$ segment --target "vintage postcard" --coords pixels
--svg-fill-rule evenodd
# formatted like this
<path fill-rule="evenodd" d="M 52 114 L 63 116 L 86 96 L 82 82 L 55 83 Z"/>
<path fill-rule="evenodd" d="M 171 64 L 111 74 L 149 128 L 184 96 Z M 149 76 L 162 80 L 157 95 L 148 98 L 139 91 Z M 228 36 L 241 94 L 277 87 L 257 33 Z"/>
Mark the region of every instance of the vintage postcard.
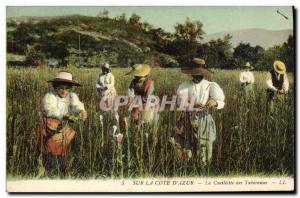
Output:
<path fill-rule="evenodd" d="M 6 73 L 7 83 L 6 136 L 7 192 L 236 192 L 245 191 L 249 192 L 272 191 L 294 192 L 295 166 L 295 47 L 294 6 L 273 7 L 237 6 L 233 7 L 167 6 L 154 7 L 44 6 L 7 6 L 6 27 Z"/>

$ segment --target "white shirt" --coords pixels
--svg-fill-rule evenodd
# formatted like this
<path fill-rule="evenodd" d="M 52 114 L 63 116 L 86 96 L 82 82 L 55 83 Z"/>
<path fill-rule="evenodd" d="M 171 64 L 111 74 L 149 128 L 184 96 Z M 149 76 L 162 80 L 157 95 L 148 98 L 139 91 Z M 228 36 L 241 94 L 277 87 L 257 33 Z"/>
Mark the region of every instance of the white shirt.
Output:
<path fill-rule="evenodd" d="M 114 77 L 112 73 L 107 73 L 105 74 L 100 74 L 96 84 L 96 88 L 98 88 L 102 89 L 106 87 L 107 87 L 108 90 L 115 90 L 114 84 L 115 86 L 115 81 Z"/>
<path fill-rule="evenodd" d="M 43 112 L 45 116 L 60 119 L 62 119 L 67 113 L 72 112 L 77 113 L 75 112 L 85 111 L 84 104 L 79 100 L 78 96 L 74 93 L 69 93 L 67 97 L 63 98 L 62 98 L 57 95 L 53 93 L 47 93 L 44 97 L 42 101 Z"/>
<path fill-rule="evenodd" d="M 190 100 L 194 95 L 195 99 L 195 104 L 200 104 L 204 106 L 210 98 L 216 101 L 217 103 L 217 109 L 221 109 L 223 108 L 225 104 L 224 99 L 225 101 L 225 96 L 222 89 L 221 89 L 217 83 L 208 81 L 204 79 L 199 83 L 195 83 L 191 81 L 187 81 L 180 84 L 177 90 L 177 94 L 180 98 L 185 100 L 186 101 Z"/>
<path fill-rule="evenodd" d="M 252 72 L 250 71 L 244 71 L 240 73 L 240 82 L 243 83 L 248 83 L 253 84 L 254 82 L 254 76 Z"/>
<path fill-rule="evenodd" d="M 275 91 L 279 90 L 277 88 L 273 86 L 272 77 L 270 72 L 268 72 L 266 80 L 267 87 L 272 90 Z M 288 78 L 286 72 L 283 77 L 283 88 L 282 88 L 284 92 L 288 92 L 289 87 L 289 83 Z M 279 78 L 280 77 L 278 73 L 277 78 Z"/>

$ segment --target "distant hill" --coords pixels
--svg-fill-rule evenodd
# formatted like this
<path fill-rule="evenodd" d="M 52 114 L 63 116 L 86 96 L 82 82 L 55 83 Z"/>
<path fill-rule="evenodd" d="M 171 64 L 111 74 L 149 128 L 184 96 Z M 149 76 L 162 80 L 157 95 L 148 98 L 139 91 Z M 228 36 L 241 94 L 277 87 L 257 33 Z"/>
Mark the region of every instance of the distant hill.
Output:
<path fill-rule="evenodd" d="M 139 16 L 134 14 L 128 19 L 124 14 L 113 18 L 105 16 L 99 16 L 95 17 L 91 16 L 76 15 L 41 17 L 35 17 L 27 16 L 12 18 L 7 18 L 7 51 L 10 55 L 7 61 L 9 65 L 25 65 L 36 66 L 40 64 L 40 60 L 45 60 L 49 66 L 59 66 L 74 65 L 80 67 L 95 67 L 102 63 L 106 62 L 123 67 L 129 67 L 136 63 L 146 63 L 152 66 L 171 67 L 177 67 L 180 65 L 185 65 L 184 61 L 191 60 L 190 56 L 201 55 L 205 54 L 206 62 L 215 67 L 224 68 L 232 68 L 237 65 L 236 60 L 232 60 L 224 48 L 223 41 L 216 42 L 216 45 L 202 45 L 198 44 L 187 47 L 185 40 L 174 33 L 168 32 L 160 28 L 154 28 L 151 24 L 141 21 Z M 259 45 L 265 49 L 276 44 L 281 44 L 287 41 L 289 35 L 293 33 L 292 30 L 284 30 L 276 31 L 261 29 L 238 30 L 240 31 L 222 32 L 204 36 L 203 44 L 211 40 L 219 38 L 223 39 L 226 34 L 232 35 L 231 42 L 234 48 L 241 42 L 249 42 L 252 46 Z M 294 65 L 290 63 L 291 67 Z"/>
<path fill-rule="evenodd" d="M 64 16 L 22 16 L 18 17 L 13 17 L 7 18 L 7 22 L 10 23 L 14 22 L 18 24 L 19 23 L 29 23 L 27 22 L 37 23 L 43 21 L 48 21 L 61 18 L 66 17 Z"/>
<path fill-rule="evenodd" d="M 258 45 L 266 49 L 273 46 L 277 44 L 281 44 L 286 41 L 289 35 L 293 35 L 293 31 L 292 29 L 280 30 L 274 30 L 258 29 L 254 28 L 256 29 L 248 29 L 225 32 L 222 32 L 205 35 L 203 36 L 204 38 L 202 42 L 207 42 L 212 39 L 216 39 L 220 38 L 223 39 L 223 37 L 227 34 L 233 35 L 232 36 L 232 43 L 233 47 L 237 46 L 240 42 L 245 42 L 249 43 L 253 46 Z"/>
<path fill-rule="evenodd" d="M 7 52 L 13 54 L 23 55 L 31 49 L 42 53 L 48 60 L 56 59 L 58 63 L 66 64 L 67 63 L 84 66 L 94 66 L 98 63 L 108 61 L 112 63 L 117 63 L 124 66 L 129 66 L 136 62 L 140 62 L 147 59 L 151 65 L 160 65 L 157 61 L 165 61 L 164 65 L 176 65 L 176 61 L 173 56 L 159 52 L 155 48 L 155 41 L 153 41 L 153 34 L 149 29 L 147 25 L 139 21 L 130 21 L 122 17 L 114 18 L 97 17 L 76 15 L 62 16 L 40 17 L 25 16 L 7 19 Z M 166 60 L 169 64 L 165 64 Z M 35 56 L 33 59 L 37 59 Z"/>
<path fill-rule="evenodd" d="M 293 29 L 277 30 L 271 30 L 255 28 L 251 29 L 246 29 L 220 32 L 211 34 L 204 35 L 203 38 L 202 43 L 208 42 L 213 39 L 217 39 L 219 38 L 223 39 L 226 34 L 232 35 L 232 44 L 234 48 L 241 42 L 249 42 L 252 46 L 259 45 L 266 49 L 273 46 L 277 44 L 281 44 L 286 41 L 289 35 L 293 35 Z M 16 23 L 16 24 L 32 22 L 33 24 L 45 21 L 49 22 L 53 21 L 57 21 L 65 19 L 80 18 L 84 16 L 78 15 L 68 15 L 64 16 L 26 16 L 6 18 L 8 23 Z M 95 17 L 84 17 L 85 18 L 91 18 L 95 19 Z M 112 24 L 113 27 L 116 24 Z"/>

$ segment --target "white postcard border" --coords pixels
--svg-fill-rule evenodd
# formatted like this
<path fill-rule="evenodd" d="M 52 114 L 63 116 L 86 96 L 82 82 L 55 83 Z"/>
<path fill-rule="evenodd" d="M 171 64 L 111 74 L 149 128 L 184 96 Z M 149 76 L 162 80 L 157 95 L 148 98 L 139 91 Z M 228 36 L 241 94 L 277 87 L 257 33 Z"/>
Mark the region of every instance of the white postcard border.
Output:
<path fill-rule="evenodd" d="M 294 191 L 294 178 L 290 177 L 205 177 L 201 178 L 148 178 L 126 179 L 87 180 L 7 180 L 7 191 L 10 192 L 240 192 L 247 191 L 245 192 L 270 191 Z"/>

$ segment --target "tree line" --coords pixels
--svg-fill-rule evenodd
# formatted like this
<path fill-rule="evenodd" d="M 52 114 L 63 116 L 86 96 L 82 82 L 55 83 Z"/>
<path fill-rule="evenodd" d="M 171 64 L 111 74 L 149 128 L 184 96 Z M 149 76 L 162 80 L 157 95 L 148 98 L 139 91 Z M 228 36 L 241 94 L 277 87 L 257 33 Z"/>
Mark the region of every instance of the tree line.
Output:
<path fill-rule="evenodd" d="M 99 64 L 106 62 L 122 67 L 127 67 L 139 62 L 145 62 L 153 66 L 168 67 L 173 67 L 188 66 L 193 57 L 201 57 L 205 59 L 209 67 L 221 69 L 234 69 L 239 68 L 249 61 L 256 70 L 265 70 L 269 69 L 275 59 L 280 59 L 286 63 L 288 71 L 294 71 L 294 38 L 291 34 L 285 43 L 280 45 L 276 45 L 270 48 L 265 49 L 260 46 L 251 46 L 250 43 L 240 43 L 234 48 L 231 43 L 232 35 L 226 35 L 222 38 L 203 42 L 203 36 L 205 33 L 203 29 L 203 24 L 198 20 L 191 21 L 188 17 L 184 23 L 178 23 L 174 25 L 174 32 L 168 32 L 160 28 L 156 28 L 147 22 L 141 21 L 141 17 L 134 13 L 128 18 L 125 14 L 110 18 L 107 10 L 103 10 L 95 17 L 76 15 L 60 17 L 49 20 L 45 20 L 38 19 L 27 22 L 11 21 L 7 21 L 7 53 L 24 57 L 23 61 L 12 59 L 8 60 L 8 65 L 37 66 L 42 62 L 46 62 L 50 66 L 65 66 L 69 64 L 81 67 L 95 67 Z"/>

